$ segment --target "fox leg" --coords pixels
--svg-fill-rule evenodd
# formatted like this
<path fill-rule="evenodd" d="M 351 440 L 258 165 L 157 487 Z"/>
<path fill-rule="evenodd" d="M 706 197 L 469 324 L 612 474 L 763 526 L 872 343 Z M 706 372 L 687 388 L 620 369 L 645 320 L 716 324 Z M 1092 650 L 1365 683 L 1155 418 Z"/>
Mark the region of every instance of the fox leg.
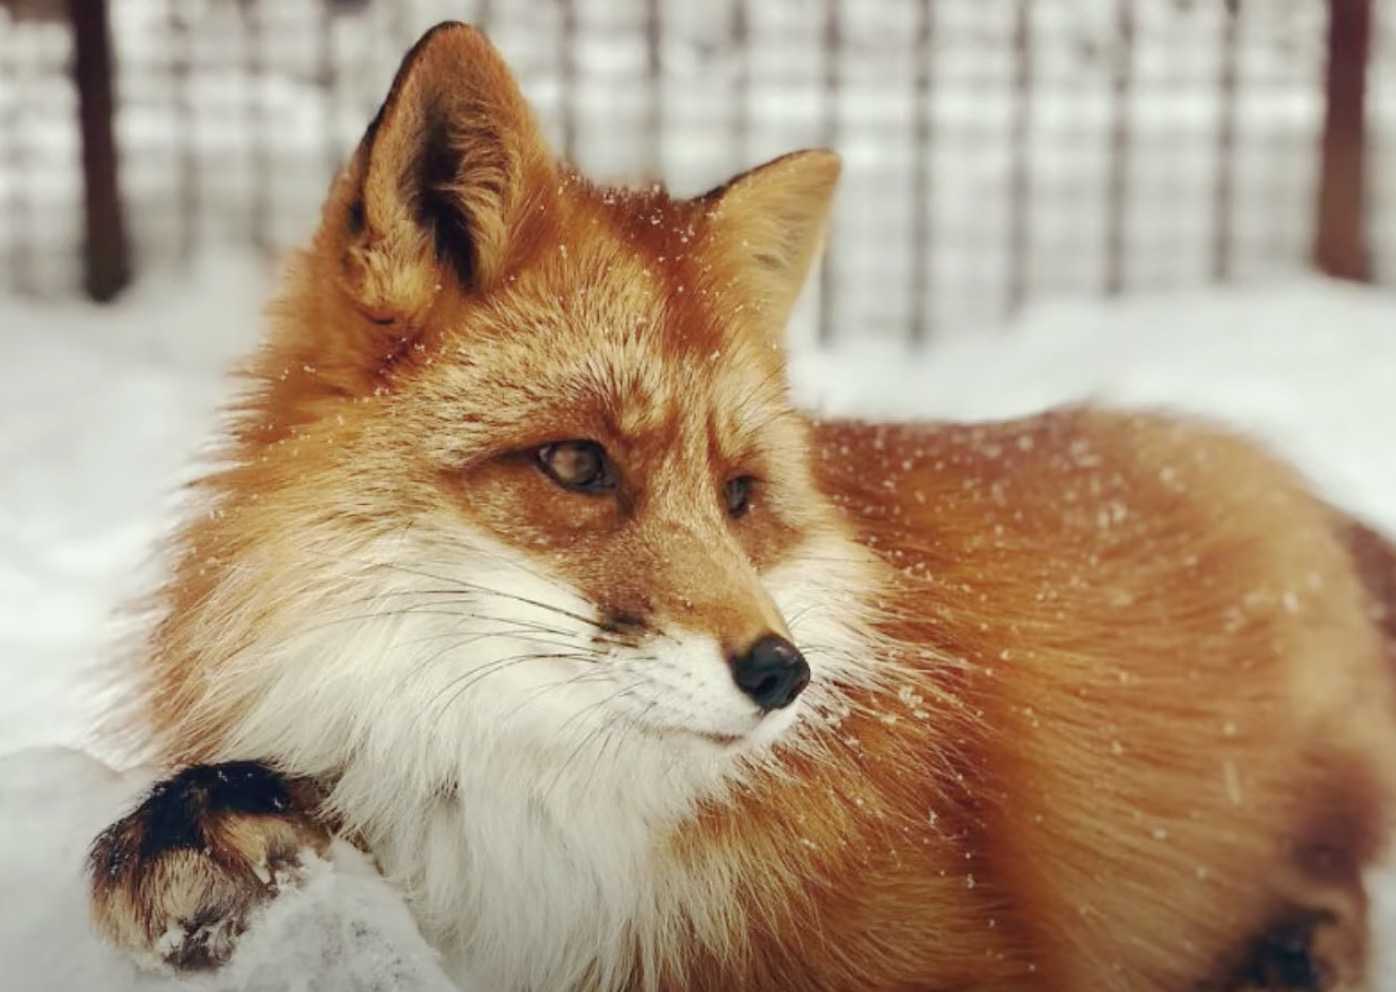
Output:
<path fill-rule="evenodd" d="M 1368 986 L 1363 976 L 1363 948 L 1365 935 L 1346 922 L 1316 915 L 1298 915 L 1274 925 L 1253 940 L 1245 950 L 1240 963 L 1225 983 L 1217 986 L 1218 992 L 1366 992 Z"/>
<path fill-rule="evenodd" d="M 253 909 L 299 879 L 304 851 L 324 852 L 330 832 L 313 816 L 319 794 L 309 781 L 286 779 L 256 761 L 192 766 L 155 785 L 137 808 L 102 832 L 92 843 L 88 861 L 92 918 L 99 931 L 114 944 L 148 962 L 183 969 L 213 968 L 227 960 Z"/>
<path fill-rule="evenodd" d="M 1278 913 L 1266 928 L 1240 948 L 1225 979 L 1214 986 L 1204 985 L 1199 992 L 1323 992 L 1369 992 L 1367 973 L 1369 926 L 1366 895 L 1361 878 L 1355 872 L 1345 880 L 1309 885 L 1306 893 L 1295 892 L 1296 900 L 1291 907 Z"/>

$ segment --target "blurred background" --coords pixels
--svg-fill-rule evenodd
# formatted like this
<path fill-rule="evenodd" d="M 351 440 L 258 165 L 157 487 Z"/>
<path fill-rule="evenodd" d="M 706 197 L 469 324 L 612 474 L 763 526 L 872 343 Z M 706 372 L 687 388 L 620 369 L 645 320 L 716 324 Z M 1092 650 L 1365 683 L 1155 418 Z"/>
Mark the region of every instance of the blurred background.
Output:
<path fill-rule="evenodd" d="M 131 276 L 178 275 L 214 251 L 272 260 L 310 232 L 324 190 L 379 104 L 401 55 L 429 24 L 451 17 L 482 25 L 515 68 L 558 150 L 595 176 L 640 182 L 661 176 L 678 193 L 696 193 L 762 160 L 803 145 L 832 145 L 845 155 L 846 174 L 826 264 L 797 327 L 797 341 L 882 338 L 922 342 L 991 330 L 1011 320 L 1025 304 L 1065 294 L 1107 296 L 1267 278 L 1312 267 L 1347 278 L 1396 280 L 1396 23 L 1372 0 L 400 0 L 0 0 L 0 291 L 34 297 L 115 296 Z"/>

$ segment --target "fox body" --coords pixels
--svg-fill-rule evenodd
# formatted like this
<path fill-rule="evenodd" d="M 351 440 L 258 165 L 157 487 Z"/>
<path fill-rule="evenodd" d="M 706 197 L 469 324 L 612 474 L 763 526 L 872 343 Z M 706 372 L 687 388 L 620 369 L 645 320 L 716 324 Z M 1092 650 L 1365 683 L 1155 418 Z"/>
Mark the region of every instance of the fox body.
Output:
<path fill-rule="evenodd" d="M 294 261 L 218 470 L 201 485 L 208 508 L 184 529 L 144 666 L 145 717 L 176 777 L 94 845 L 94 913 L 112 939 L 192 968 L 223 958 L 251 906 L 276 888 L 267 871 L 338 829 L 364 846 L 397 884 L 454 975 L 488 989 L 1142 990 L 1365 987 L 1364 865 L 1380 853 L 1390 817 L 1396 698 L 1382 617 L 1396 572 L 1387 546 L 1310 496 L 1291 472 L 1246 444 L 1197 424 L 1078 408 L 993 426 L 815 423 L 788 405 L 780 333 L 818 244 L 839 165 L 826 151 L 787 155 L 695 200 L 595 186 L 550 156 L 506 67 L 473 29 L 446 24 L 411 51 L 356 156 L 332 188 L 315 242 Z"/>

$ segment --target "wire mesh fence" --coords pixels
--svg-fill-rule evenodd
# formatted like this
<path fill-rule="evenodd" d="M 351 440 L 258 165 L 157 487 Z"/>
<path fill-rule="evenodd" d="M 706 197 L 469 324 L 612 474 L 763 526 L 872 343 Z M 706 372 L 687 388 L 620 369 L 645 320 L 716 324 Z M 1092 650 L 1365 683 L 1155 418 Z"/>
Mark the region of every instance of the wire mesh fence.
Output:
<path fill-rule="evenodd" d="M 354 146 L 406 48 L 434 21 L 455 17 L 482 25 L 513 65 L 559 151 L 596 176 L 643 182 L 662 176 L 677 193 L 698 193 L 732 173 L 797 146 L 832 145 L 845 155 L 846 172 L 827 256 L 796 333 L 821 341 L 872 335 L 922 341 L 994 327 L 1032 299 L 1066 293 L 1115 294 L 1294 271 L 1308 263 L 1315 231 L 1330 0 L 724 0 L 558 0 L 526 4 L 484 0 L 111 0 L 120 181 L 137 272 L 185 265 L 209 252 L 251 250 L 271 258 L 307 237 L 329 179 Z M 4 0 L 0 10 L 0 288 L 32 294 L 64 294 L 81 285 L 82 183 L 66 4 L 50 0 Z M 1396 161 L 1396 39 L 1378 18 L 1370 62 L 1365 153 L 1374 182 L 1365 203 L 1377 279 L 1396 279 L 1396 188 L 1383 176 Z"/>

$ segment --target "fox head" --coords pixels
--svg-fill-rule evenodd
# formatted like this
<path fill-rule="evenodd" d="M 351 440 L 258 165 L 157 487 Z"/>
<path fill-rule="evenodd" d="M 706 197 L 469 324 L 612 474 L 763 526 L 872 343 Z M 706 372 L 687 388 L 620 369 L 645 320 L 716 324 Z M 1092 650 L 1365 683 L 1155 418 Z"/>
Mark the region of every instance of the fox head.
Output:
<path fill-rule="evenodd" d="M 840 163 L 825 150 L 789 154 L 694 199 L 594 185 L 551 155 L 512 76 L 484 37 L 460 24 L 433 29 L 406 57 L 384 105 L 329 195 L 314 243 L 294 261 L 220 468 L 206 483 L 210 507 L 188 530 L 157 637 L 154 712 L 175 759 L 258 756 L 308 774 L 334 775 L 346 790 L 364 768 L 351 816 L 363 826 L 385 784 L 451 793 L 467 777 L 509 767 L 539 797 L 609 782 L 623 790 L 647 761 L 671 780 L 715 782 L 839 715 L 840 687 L 860 677 L 862 661 L 830 619 L 847 610 L 864 559 L 811 479 L 806 421 L 789 406 L 780 338 L 821 237 Z"/>

